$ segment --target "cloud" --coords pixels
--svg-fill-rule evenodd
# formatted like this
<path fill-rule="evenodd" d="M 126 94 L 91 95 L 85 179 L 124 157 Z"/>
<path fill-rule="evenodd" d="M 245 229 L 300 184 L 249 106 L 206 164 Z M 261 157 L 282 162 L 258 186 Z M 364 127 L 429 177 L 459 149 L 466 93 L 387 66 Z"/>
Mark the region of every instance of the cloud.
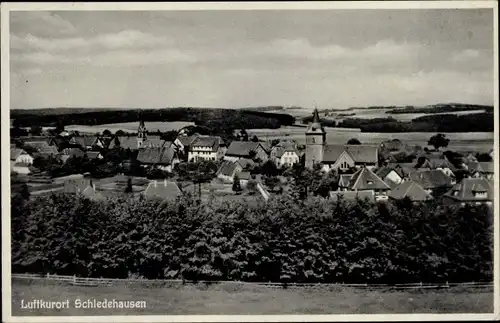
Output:
<path fill-rule="evenodd" d="M 77 32 L 77 28 L 70 22 L 62 18 L 61 16 L 54 12 L 46 11 L 18 11 L 20 12 L 13 11 L 10 16 L 11 30 L 15 30 L 16 32 L 27 33 L 31 33 L 35 32 L 39 34 L 55 35 L 59 34 L 66 35 L 74 34 Z"/>
<path fill-rule="evenodd" d="M 28 34 L 23 37 L 15 35 L 11 35 L 11 48 L 15 50 L 37 50 L 49 52 L 53 52 L 85 50 L 93 51 L 104 50 L 110 50 L 126 48 L 153 48 L 159 46 L 164 46 L 171 43 L 166 38 L 160 37 L 134 30 L 125 30 L 120 32 L 98 35 L 92 38 L 86 39 L 82 37 L 64 38 L 58 38 L 54 39 L 38 37 L 31 34 Z"/>

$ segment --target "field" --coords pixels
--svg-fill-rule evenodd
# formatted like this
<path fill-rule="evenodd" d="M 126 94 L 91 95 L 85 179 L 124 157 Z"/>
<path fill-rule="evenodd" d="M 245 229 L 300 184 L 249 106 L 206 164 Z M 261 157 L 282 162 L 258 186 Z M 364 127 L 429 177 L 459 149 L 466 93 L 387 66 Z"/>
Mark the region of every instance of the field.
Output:
<path fill-rule="evenodd" d="M 367 133 L 352 129 L 348 129 L 332 128 L 326 127 L 327 137 L 327 143 L 336 144 L 345 144 L 350 138 L 356 138 L 364 144 L 379 144 L 384 140 L 399 139 L 404 143 L 410 145 L 419 145 L 423 147 L 427 146 L 427 141 L 434 133 Z M 446 137 L 450 139 L 448 149 L 460 151 L 473 150 L 479 152 L 487 152 L 494 147 L 494 133 L 477 133 L 469 132 L 467 133 L 445 133 Z M 293 127 L 282 127 L 279 129 L 257 129 L 247 130 L 250 136 L 256 135 L 261 139 L 273 139 L 283 137 L 296 140 L 300 144 L 305 144 L 305 128 Z"/>
<path fill-rule="evenodd" d="M 429 313 L 484 313 L 493 312 L 493 293 L 491 288 L 469 289 L 459 287 L 437 290 L 388 290 L 341 287 L 296 287 L 285 289 L 278 287 L 270 287 L 250 285 L 240 285 L 225 283 L 210 285 L 201 284 L 195 285 L 175 283 L 127 283 L 119 282 L 112 286 L 99 286 L 93 287 L 75 286 L 60 282 L 40 280 L 28 280 L 12 279 L 12 316 L 50 315 L 142 315 L 146 314 L 167 315 L 220 314 L 224 315 L 251 314 L 390 314 Z M 146 302 L 146 309 L 77 309 L 72 305 L 77 298 L 83 301 L 93 298 L 100 300 L 108 299 L 142 301 Z M 54 301 L 64 301 L 69 298 L 70 305 L 69 309 L 40 309 L 32 310 L 20 308 L 21 300 L 29 301 L 35 299 Z"/>
<path fill-rule="evenodd" d="M 69 131 L 75 131 L 93 133 L 99 132 L 101 133 L 107 129 L 114 133 L 119 130 L 127 132 L 137 132 L 139 122 L 127 122 L 125 123 L 106 124 L 93 126 L 81 125 L 73 125 L 65 126 L 65 129 Z M 177 121 L 173 122 L 146 122 L 146 126 L 149 131 L 155 131 L 159 130 L 163 132 L 174 130 L 178 130 L 186 126 L 193 125 L 195 124 L 192 122 L 188 122 Z"/>

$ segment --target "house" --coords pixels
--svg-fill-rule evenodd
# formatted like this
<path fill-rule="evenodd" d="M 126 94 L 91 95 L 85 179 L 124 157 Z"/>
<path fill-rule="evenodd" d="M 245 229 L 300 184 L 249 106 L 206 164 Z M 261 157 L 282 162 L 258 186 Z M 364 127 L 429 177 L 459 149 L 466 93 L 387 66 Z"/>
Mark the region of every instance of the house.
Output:
<path fill-rule="evenodd" d="M 429 192 L 428 192 L 421 186 L 417 183 L 413 181 L 405 181 L 400 184 L 390 191 L 389 198 L 397 200 L 400 200 L 405 198 L 409 198 L 413 201 L 418 202 L 425 201 L 433 199 Z"/>
<path fill-rule="evenodd" d="M 105 146 L 104 142 L 97 136 L 76 136 L 71 138 L 69 142 L 71 145 L 75 145 L 81 147 L 82 149 L 89 150 L 95 149 L 104 148 Z"/>
<path fill-rule="evenodd" d="M 252 159 L 259 159 L 264 162 L 268 160 L 268 153 L 265 149 L 260 142 L 244 141 L 232 141 L 227 150 L 224 157 L 224 160 L 228 160 L 235 161 L 241 158 Z"/>
<path fill-rule="evenodd" d="M 104 158 L 102 154 L 103 153 L 101 153 L 97 151 L 88 151 L 84 153 L 86 155 L 88 159 L 92 160 L 97 159 L 102 159 Z"/>
<path fill-rule="evenodd" d="M 214 161 L 222 159 L 224 155 L 225 151 L 225 147 L 223 147 L 223 143 L 221 138 L 217 136 L 199 136 L 194 139 L 189 148 L 188 153 L 188 161 L 192 162 L 196 162 L 202 160 L 210 161 Z"/>
<path fill-rule="evenodd" d="M 480 178 L 493 179 L 494 173 L 494 163 L 492 162 L 469 162 L 466 166 L 469 173 L 471 177 L 476 178 Z"/>
<path fill-rule="evenodd" d="M 181 190 L 175 182 L 168 181 L 166 180 L 160 181 L 153 180 L 149 183 L 143 194 L 146 199 L 153 200 L 157 200 L 157 199 L 161 200 L 174 201 L 178 198 L 183 195 Z"/>
<path fill-rule="evenodd" d="M 312 169 L 315 164 L 321 164 L 323 170 L 327 172 L 332 169 L 345 171 L 354 167 L 358 168 L 362 166 L 373 168 L 377 166 L 378 162 L 378 151 L 379 147 L 375 145 L 332 145 L 326 143 L 326 133 L 320 122 L 318 111 L 316 108 L 313 113 L 313 120 L 308 126 L 305 134 L 306 138 L 305 166 Z"/>
<path fill-rule="evenodd" d="M 59 153 L 56 147 L 54 146 L 47 146 L 42 148 L 41 148 L 38 153 L 38 155 L 44 157 L 44 158 L 53 157 L 57 156 Z"/>
<path fill-rule="evenodd" d="M 30 168 L 31 164 L 26 163 L 22 162 L 19 162 L 15 163 L 11 163 L 11 172 L 19 174 L 30 174 L 31 172 Z"/>
<path fill-rule="evenodd" d="M 246 169 L 250 169 L 254 167 L 255 167 L 256 163 L 253 160 L 245 158 L 241 158 L 235 161 L 235 162 L 239 164 L 244 170 Z"/>
<path fill-rule="evenodd" d="M 65 180 L 63 190 L 64 193 L 75 194 L 83 196 L 90 199 L 104 199 L 103 195 L 97 191 L 95 185 L 92 180 L 87 179 L 83 178 L 73 179 Z"/>
<path fill-rule="evenodd" d="M 252 178 L 250 172 L 246 171 L 242 171 L 237 174 L 237 175 L 240 181 L 240 184 L 242 188 L 246 188 L 250 179 Z"/>
<path fill-rule="evenodd" d="M 392 188 L 393 188 L 399 185 L 403 180 L 405 176 L 404 171 L 400 168 L 385 166 L 378 169 L 377 168 L 376 175 L 378 176 L 386 183 Z"/>
<path fill-rule="evenodd" d="M 133 136 L 115 136 L 110 142 L 108 146 L 109 150 L 110 149 L 120 148 L 126 150 L 128 149 L 132 151 L 138 149 L 137 137 Z"/>
<path fill-rule="evenodd" d="M 21 163 L 29 165 L 32 165 L 33 163 L 34 158 L 24 150 L 19 148 L 11 148 L 10 151 L 10 158 L 11 164 Z"/>
<path fill-rule="evenodd" d="M 148 135 L 145 140 L 141 143 L 139 149 L 142 148 L 154 148 L 163 147 L 165 144 L 165 140 L 161 139 L 160 136 L 154 136 Z"/>
<path fill-rule="evenodd" d="M 455 183 L 454 179 L 450 177 L 445 174 L 440 170 L 426 170 L 424 171 L 415 171 L 410 174 L 410 179 L 420 185 L 424 190 L 430 194 L 434 193 L 438 188 L 451 187 Z"/>
<path fill-rule="evenodd" d="M 336 202 L 337 201 L 341 200 L 350 201 L 363 200 L 367 200 L 370 202 L 375 202 L 375 194 L 373 190 L 368 190 L 364 191 L 330 191 L 329 194 L 330 199 Z"/>
<path fill-rule="evenodd" d="M 39 151 L 43 148 L 49 147 L 49 144 L 47 140 L 38 140 L 36 141 L 25 141 L 23 144 L 24 147 L 28 147 L 36 150 Z"/>
<path fill-rule="evenodd" d="M 243 167 L 237 162 L 225 160 L 222 164 L 218 170 L 216 174 L 217 178 L 218 178 L 226 182 L 233 183 L 235 175 L 243 171 Z"/>
<path fill-rule="evenodd" d="M 354 174 L 341 174 L 339 178 L 339 182 L 338 184 L 339 190 L 343 191 L 347 191 L 349 187 L 349 183 L 353 175 Z"/>
<path fill-rule="evenodd" d="M 271 148 L 270 155 L 271 160 L 275 163 L 277 167 L 289 167 L 300 162 L 301 152 L 297 149 L 295 145 L 291 144 L 281 144 Z"/>
<path fill-rule="evenodd" d="M 65 163 L 70 158 L 83 158 L 85 155 L 85 151 L 79 148 L 65 148 L 59 155 L 62 162 Z"/>
<path fill-rule="evenodd" d="M 173 143 L 179 150 L 180 151 L 188 151 L 192 142 L 199 136 L 197 135 L 193 135 L 189 136 L 185 135 L 179 135 L 181 136 L 177 136 Z"/>
<path fill-rule="evenodd" d="M 347 184 L 344 188 L 350 191 L 361 191 L 370 190 L 374 191 L 375 197 L 378 200 L 385 199 L 387 198 L 387 194 L 390 190 L 390 186 L 374 173 L 371 169 L 366 167 L 362 167 L 352 175 Z"/>
<path fill-rule="evenodd" d="M 420 165 L 416 165 L 416 169 L 420 169 L 441 170 L 443 173 L 450 177 L 455 177 L 455 173 L 458 169 L 446 158 L 432 158 L 428 159 L 424 159 L 426 160 Z"/>
<path fill-rule="evenodd" d="M 493 190 L 493 181 L 483 178 L 464 178 L 460 183 L 456 184 L 444 195 L 446 203 L 454 204 L 459 203 L 460 205 L 464 205 L 468 203 L 492 205 L 494 199 Z"/>
<path fill-rule="evenodd" d="M 177 157 L 177 153 L 173 147 L 152 147 L 150 148 L 143 148 L 139 150 L 137 157 L 137 161 L 144 167 L 155 167 L 165 171 L 172 172 L 175 165 L 179 162 L 179 158 Z"/>
<path fill-rule="evenodd" d="M 406 148 L 404 144 L 398 139 L 393 139 L 391 140 L 387 140 L 382 142 L 380 145 L 381 148 L 390 151 L 401 151 L 405 149 Z"/>
<path fill-rule="evenodd" d="M 327 172 L 331 170 L 337 170 L 346 171 L 355 168 L 365 167 L 371 169 L 376 168 L 378 161 L 378 147 L 370 145 L 325 145 L 323 149 L 321 162 L 323 171 Z"/>
<path fill-rule="evenodd" d="M 58 137 L 54 137 L 52 138 L 51 138 L 48 144 L 51 146 L 55 147 L 58 151 L 60 151 L 65 148 L 69 145 L 69 140 L 66 139 L 68 138 Z"/>

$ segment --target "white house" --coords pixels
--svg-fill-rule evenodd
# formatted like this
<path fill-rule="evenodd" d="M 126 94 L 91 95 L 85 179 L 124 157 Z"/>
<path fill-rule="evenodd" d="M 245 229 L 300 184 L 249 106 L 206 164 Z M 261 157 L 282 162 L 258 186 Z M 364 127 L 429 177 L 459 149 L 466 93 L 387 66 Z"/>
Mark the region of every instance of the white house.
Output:
<path fill-rule="evenodd" d="M 270 154 L 271 160 L 279 167 L 289 167 L 300 162 L 300 153 L 294 145 L 289 145 L 282 144 L 284 145 L 279 145 L 272 148 Z"/>
<path fill-rule="evenodd" d="M 196 162 L 201 160 L 214 161 L 222 159 L 224 157 L 225 149 L 223 146 L 221 137 L 215 136 L 198 136 L 191 144 L 188 153 L 188 161 L 192 161 Z"/>
<path fill-rule="evenodd" d="M 242 172 L 243 168 L 238 162 L 228 161 L 224 161 L 219 169 L 216 174 L 217 177 L 225 182 L 233 183 L 235 175 L 241 172 Z"/>
<path fill-rule="evenodd" d="M 15 148 L 11 148 L 10 151 L 10 156 L 11 164 L 21 163 L 29 165 L 32 165 L 33 163 L 34 158 L 25 151 L 23 149 Z"/>

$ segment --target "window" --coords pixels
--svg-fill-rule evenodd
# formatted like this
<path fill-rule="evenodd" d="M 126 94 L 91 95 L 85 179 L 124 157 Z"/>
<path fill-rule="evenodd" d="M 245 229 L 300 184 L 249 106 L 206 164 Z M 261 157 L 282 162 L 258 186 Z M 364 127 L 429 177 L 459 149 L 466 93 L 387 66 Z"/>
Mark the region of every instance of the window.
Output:
<path fill-rule="evenodd" d="M 315 142 L 315 138 L 313 136 L 312 141 L 313 145 Z"/>
<path fill-rule="evenodd" d="M 478 198 L 487 198 L 487 193 L 484 191 L 475 191 L 474 194 L 475 197 Z"/>

